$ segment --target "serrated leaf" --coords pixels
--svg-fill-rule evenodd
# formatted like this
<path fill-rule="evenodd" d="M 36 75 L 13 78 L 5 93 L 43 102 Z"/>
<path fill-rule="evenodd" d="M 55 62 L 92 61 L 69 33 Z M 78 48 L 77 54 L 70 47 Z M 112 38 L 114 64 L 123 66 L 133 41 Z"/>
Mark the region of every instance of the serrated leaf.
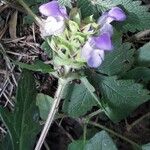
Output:
<path fill-rule="evenodd" d="M 86 111 L 90 111 L 92 107 L 97 105 L 96 101 L 94 100 L 89 91 L 84 85 L 84 84 L 80 83 L 82 84 L 72 84 L 70 89 L 66 95 L 65 102 L 64 107 L 65 105 L 65 112 L 67 112 L 69 116 L 73 117 L 77 117 L 82 116 L 88 112 Z"/>
<path fill-rule="evenodd" d="M 37 107 L 38 106 L 40 113 L 40 117 L 44 120 L 46 120 L 48 116 L 48 114 L 53 103 L 53 98 L 47 95 L 40 93 L 38 95 L 37 93 L 36 102 Z"/>
<path fill-rule="evenodd" d="M 123 77 L 125 79 L 134 79 L 136 82 L 143 81 L 147 83 L 150 81 L 150 69 L 145 67 L 139 67 L 135 68 L 124 74 Z"/>
<path fill-rule="evenodd" d="M 0 111 L 1 118 L 6 126 L 8 130 L 9 135 L 12 143 L 11 149 L 14 150 L 25 150 L 32 149 L 35 143 L 36 136 L 40 130 L 39 124 L 38 121 L 38 117 L 37 108 L 35 104 L 36 96 L 36 91 L 35 82 L 31 73 L 27 71 L 23 71 L 21 78 L 21 79 L 18 86 L 16 100 L 17 103 L 16 104 L 15 109 L 13 113 L 9 112 L 8 111 L 1 108 Z"/>
<path fill-rule="evenodd" d="M 142 150 L 150 150 L 150 143 L 146 144 L 142 146 Z"/>
<path fill-rule="evenodd" d="M 85 147 L 85 150 L 117 150 L 116 146 L 109 135 L 108 134 L 108 133 L 104 131 L 100 131 L 102 132 L 97 133 L 93 138 L 89 140 Z"/>
<path fill-rule="evenodd" d="M 150 99 L 149 91 L 146 89 L 144 89 L 142 84 L 135 83 L 133 80 L 119 80 L 115 77 L 113 76 L 109 77 L 105 77 L 94 73 L 92 75 L 91 71 L 89 74 L 88 72 L 88 78 L 93 86 L 100 92 L 101 92 L 102 98 L 100 101 L 101 104 L 106 114 L 112 121 L 116 122 L 121 120 L 125 118 L 134 110 L 139 106 Z"/>
<path fill-rule="evenodd" d="M 150 98 L 149 94 L 150 92 L 148 90 L 144 89 L 143 90 L 143 85 L 135 83 L 131 80 L 117 80 L 117 78 L 115 77 L 106 77 L 101 80 L 100 90 L 101 88 L 102 95 L 104 99 L 105 107 L 103 104 L 105 111 L 110 118 L 111 119 L 114 121 L 119 121 L 127 116 L 134 110 L 143 103 L 149 100 Z"/>
<path fill-rule="evenodd" d="M 51 66 L 48 65 L 43 63 L 44 62 L 37 60 L 39 61 L 34 62 L 36 63 L 30 65 L 25 63 L 19 62 L 12 62 L 15 64 L 20 66 L 18 67 L 22 67 L 21 68 L 33 71 L 39 71 L 43 73 L 49 73 L 53 71 L 52 67 L 51 69 Z"/>
<path fill-rule="evenodd" d="M 135 50 L 131 49 L 131 45 L 129 43 L 125 43 L 121 45 L 121 43 L 116 43 L 119 45 L 115 46 L 115 47 L 113 51 L 106 54 L 106 56 L 102 64 L 98 69 L 98 71 L 104 74 L 106 74 L 110 76 L 110 75 L 114 75 L 125 72 L 130 69 L 130 66 L 131 68 L 133 61 L 133 57 L 134 51 Z"/>
<path fill-rule="evenodd" d="M 63 5 L 61 6 L 66 6 L 70 8 L 72 8 L 71 0 L 58 0 L 59 4 Z"/>
<path fill-rule="evenodd" d="M 81 14 L 82 18 L 85 18 L 94 14 L 94 7 L 91 2 L 90 0 L 77 0 L 77 7 L 81 10 Z"/>
<path fill-rule="evenodd" d="M 141 1 L 137 0 L 111 0 L 113 1 L 108 0 L 102 1 L 104 0 L 98 0 L 96 4 L 95 4 L 99 9 L 100 10 L 104 11 L 109 9 L 113 7 L 111 6 L 116 6 L 118 5 L 122 7 L 125 11 L 127 16 L 127 20 L 121 23 L 122 22 L 117 23 L 117 28 L 119 28 L 124 31 L 129 32 L 127 31 L 135 32 L 137 30 L 141 31 L 147 29 L 149 29 L 150 23 L 150 13 L 148 11 L 148 7 L 146 6 L 141 5 Z"/>
<path fill-rule="evenodd" d="M 150 42 L 144 45 L 144 46 L 139 49 L 138 54 L 138 63 L 141 67 L 142 66 L 150 67 Z"/>

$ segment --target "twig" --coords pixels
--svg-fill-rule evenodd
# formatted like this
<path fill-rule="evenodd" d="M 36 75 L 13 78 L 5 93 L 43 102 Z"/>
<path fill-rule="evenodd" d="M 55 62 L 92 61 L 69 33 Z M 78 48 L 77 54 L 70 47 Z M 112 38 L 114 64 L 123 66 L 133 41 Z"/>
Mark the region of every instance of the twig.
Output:
<path fill-rule="evenodd" d="M 97 109 L 99 110 L 93 112 L 86 117 L 89 119 L 90 119 L 95 116 L 103 112 L 101 109 Z"/>
<path fill-rule="evenodd" d="M 73 142 L 74 140 L 72 136 L 64 129 L 62 125 L 57 123 L 58 122 L 55 122 L 60 129 L 61 127 L 61 131 L 62 129 L 63 131 L 69 139 Z"/>
<path fill-rule="evenodd" d="M 150 35 L 150 29 L 148 30 L 142 31 L 134 35 L 130 38 L 126 41 L 138 41 L 145 37 L 146 36 Z"/>
<path fill-rule="evenodd" d="M 6 134 L 7 132 L 1 127 L 0 126 L 0 130 L 4 133 Z"/>
<path fill-rule="evenodd" d="M 46 150 L 50 150 L 50 149 L 46 141 L 44 141 L 44 145 Z"/>
<path fill-rule="evenodd" d="M 22 0 L 17 0 L 20 4 L 21 5 L 22 5 L 25 10 L 26 10 L 28 14 L 32 16 L 35 20 L 37 24 L 41 24 L 42 26 L 42 22 L 40 18 L 38 17 L 37 16 L 37 15 L 33 13 L 33 12 L 26 3 Z"/>
<path fill-rule="evenodd" d="M 128 126 L 127 130 L 130 131 L 133 127 L 139 123 L 144 119 L 145 119 L 145 118 L 150 116 L 150 112 L 148 112 L 148 113 L 144 115 L 132 123 L 133 124 L 128 125 Z"/>
<path fill-rule="evenodd" d="M 45 139 L 49 129 L 54 119 L 54 117 L 58 109 L 58 108 L 61 98 L 63 91 L 67 83 L 67 79 L 62 79 L 60 78 L 58 83 L 58 87 L 54 98 L 54 102 L 53 102 L 52 106 L 48 115 L 48 117 L 45 124 L 39 139 L 35 148 L 35 150 L 40 150 Z"/>
<path fill-rule="evenodd" d="M 86 123 L 94 126 L 102 129 L 118 137 L 123 140 L 124 140 L 132 145 L 133 145 L 140 149 L 140 146 L 138 144 L 124 136 L 106 127 L 100 124 L 90 121 L 89 121 L 85 119 L 84 118 L 84 122 L 86 122 Z"/>

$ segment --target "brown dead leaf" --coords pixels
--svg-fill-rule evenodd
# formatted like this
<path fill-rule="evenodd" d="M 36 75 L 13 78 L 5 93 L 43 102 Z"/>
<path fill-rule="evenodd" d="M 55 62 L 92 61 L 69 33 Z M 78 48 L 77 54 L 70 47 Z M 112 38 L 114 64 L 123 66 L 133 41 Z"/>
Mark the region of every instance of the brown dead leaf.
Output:
<path fill-rule="evenodd" d="M 9 32 L 11 39 L 13 39 L 17 38 L 16 33 L 17 21 L 18 15 L 18 11 L 15 11 L 11 16 L 9 23 Z"/>

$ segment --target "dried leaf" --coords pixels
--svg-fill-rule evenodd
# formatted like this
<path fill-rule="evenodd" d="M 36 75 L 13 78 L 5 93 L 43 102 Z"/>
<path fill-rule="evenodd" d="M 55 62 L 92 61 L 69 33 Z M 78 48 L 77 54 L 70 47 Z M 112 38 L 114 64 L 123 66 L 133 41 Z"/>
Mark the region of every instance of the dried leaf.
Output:
<path fill-rule="evenodd" d="M 16 33 L 17 21 L 18 15 L 18 11 L 15 11 L 11 16 L 9 23 L 9 32 L 11 39 L 16 39 L 17 38 Z"/>

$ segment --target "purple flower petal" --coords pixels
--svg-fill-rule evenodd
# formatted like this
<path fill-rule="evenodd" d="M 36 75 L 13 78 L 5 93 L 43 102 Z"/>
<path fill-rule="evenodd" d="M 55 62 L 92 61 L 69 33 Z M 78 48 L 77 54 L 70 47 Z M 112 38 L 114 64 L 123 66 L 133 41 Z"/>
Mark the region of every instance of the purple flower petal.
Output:
<path fill-rule="evenodd" d="M 88 40 L 83 47 L 81 51 L 81 57 L 85 59 L 87 61 L 91 56 L 91 52 L 94 50 L 91 46 Z"/>
<path fill-rule="evenodd" d="M 59 9 L 61 13 L 65 18 L 68 18 L 67 10 L 66 7 L 62 6 L 61 5 Z"/>
<path fill-rule="evenodd" d="M 101 27 L 102 26 L 106 23 L 108 16 L 108 12 L 105 12 L 105 14 L 104 12 L 98 20 L 98 23 Z"/>
<path fill-rule="evenodd" d="M 60 16 L 61 17 L 57 18 L 51 16 L 49 17 L 45 20 L 43 20 L 43 24 L 40 28 L 41 33 L 42 37 L 44 37 L 52 35 L 60 35 L 62 32 L 63 34 L 63 32 L 65 28 L 65 23 L 64 18 Z"/>
<path fill-rule="evenodd" d="M 94 50 L 91 54 L 91 56 L 88 60 L 87 62 L 90 67 L 95 68 L 99 67 L 104 59 L 104 51 L 102 50 Z"/>
<path fill-rule="evenodd" d="M 95 47 L 96 49 L 105 50 L 111 51 L 113 48 L 112 42 L 111 39 L 111 35 L 108 33 L 102 33 L 100 36 L 96 37 L 92 37 L 90 42 L 91 46 Z"/>
<path fill-rule="evenodd" d="M 111 24 L 107 23 L 105 23 L 100 30 L 101 34 L 104 33 L 109 33 L 111 37 L 113 34 L 113 26 Z"/>
<path fill-rule="evenodd" d="M 41 13 L 42 14 L 46 16 L 57 16 L 62 15 L 60 10 L 59 7 L 59 3 L 56 1 L 53 1 L 49 2 L 40 6 L 39 9 L 39 10 Z"/>
<path fill-rule="evenodd" d="M 108 12 L 108 16 L 111 17 L 116 21 L 124 21 L 126 18 L 126 16 L 122 9 L 118 7 L 114 7 Z"/>

